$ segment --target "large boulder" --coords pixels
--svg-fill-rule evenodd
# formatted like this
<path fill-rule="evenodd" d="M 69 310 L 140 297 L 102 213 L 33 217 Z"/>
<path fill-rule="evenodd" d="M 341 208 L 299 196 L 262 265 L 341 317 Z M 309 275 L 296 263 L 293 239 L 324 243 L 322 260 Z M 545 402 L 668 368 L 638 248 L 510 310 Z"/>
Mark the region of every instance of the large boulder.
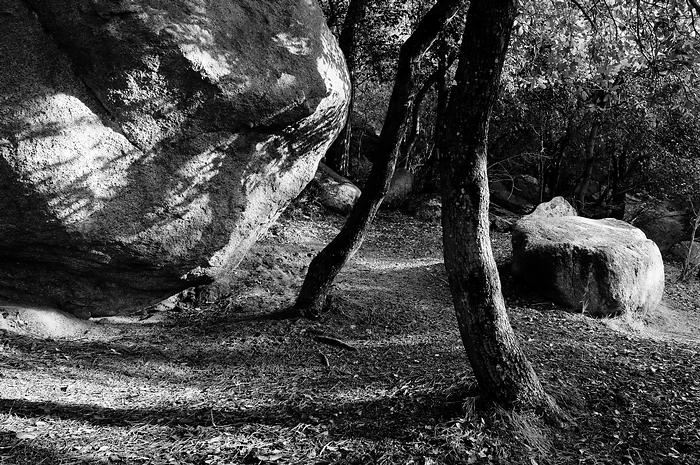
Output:
<path fill-rule="evenodd" d="M 350 83 L 343 57 L 315 1 L 281 0 L 185 0 L 174 2 L 155 0 L 4 0 L 0 14 L 0 270 L 0 297 L 56 306 L 82 316 L 117 314 L 156 302 L 187 287 L 226 278 L 256 239 L 313 177 L 319 161 L 346 118 Z"/>
<path fill-rule="evenodd" d="M 513 248 L 513 275 L 520 281 L 543 292 L 555 301 L 576 311 L 595 316 L 614 316 L 629 312 L 642 312 L 654 310 L 661 300 L 664 287 L 664 271 L 662 259 L 659 249 L 642 231 L 620 220 L 610 219 L 595 220 L 567 214 L 559 215 L 551 214 L 557 210 L 567 213 L 565 208 L 543 208 L 537 210 L 549 213 L 543 215 L 536 212 L 521 219 L 515 225 L 512 238 Z"/>

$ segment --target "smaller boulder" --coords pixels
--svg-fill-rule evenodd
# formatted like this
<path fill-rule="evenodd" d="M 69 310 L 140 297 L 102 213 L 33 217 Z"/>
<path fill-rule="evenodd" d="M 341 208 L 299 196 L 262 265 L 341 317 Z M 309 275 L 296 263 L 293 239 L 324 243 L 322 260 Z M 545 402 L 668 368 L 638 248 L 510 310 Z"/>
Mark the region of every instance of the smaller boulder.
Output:
<path fill-rule="evenodd" d="M 340 175 L 324 164 L 320 163 L 311 185 L 317 190 L 320 203 L 327 208 L 334 211 L 342 214 L 346 214 L 350 212 L 361 195 L 361 190 L 349 180 Z"/>
<path fill-rule="evenodd" d="M 514 177 L 513 183 L 514 185 L 514 189 L 519 196 L 531 202 L 540 202 L 540 184 L 537 178 L 533 176 L 525 174 L 521 174 Z"/>
<path fill-rule="evenodd" d="M 382 204 L 384 207 L 393 208 L 399 207 L 407 202 L 408 197 L 413 192 L 414 179 L 414 175 L 408 170 L 404 168 L 397 168 L 392 178 L 391 184 Z"/>
<path fill-rule="evenodd" d="M 519 281 L 548 295 L 552 300 L 579 312 L 594 316 L 615 316 L 627 313 L 653 311 L 661 301 L 664 287 L 664 269 L 660 251 L 654 242 L 646 238 L 642 231 L 620 220 L 610 219 L 595 220 L 574 215 L 573 208 L 564 199 L 541 205 L 534 212 L 517 222 L 513 230 L 513 275 Z"/>

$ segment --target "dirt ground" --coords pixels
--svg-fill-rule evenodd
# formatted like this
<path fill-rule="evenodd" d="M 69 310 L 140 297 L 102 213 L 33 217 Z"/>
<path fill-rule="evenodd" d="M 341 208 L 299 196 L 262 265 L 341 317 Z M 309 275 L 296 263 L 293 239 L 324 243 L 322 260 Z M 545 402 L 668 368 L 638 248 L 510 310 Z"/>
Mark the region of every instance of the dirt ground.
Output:
<path fill-rule="evenodd" d="M 381 213 L 363 249 L 340 276 L 335 290 L 334 311 L 319 321 L 241 321 L 243 316 L 282 308 L 292 302 L 311 257 L 336 233 L 343 220 L 307 206 L 290 210 L 254 248 L 239 269 L 231 295 L 185 295 L 175 307 L 155 309 L 136 316 L 77 323 L 80 334 L 68 323 L 48 335 L 22 329 L 31 325 L 5 307 L 5 330 L 0 330 L 0 464 L 229 464 L 233 463 L 310 464 L 346 463 L 411 464 L 699 464 L 700 456 L 700 284 L 675 283 L 678 269 L 669 263 L 666 301 L 657 314 L 631 319 L 596 320 L 570 313 L 514 287 L 508 273 L 510 235 L 495 233 L 492 241 L 501 268 L 511 321 L 546 388 L 572 418 L 565 428 L 550 428 L 534 417 L 497 411 L 475 411 L 462 395 L 473 382 L 456 326 L 442 261 L 439 224 L 421 222 L 397 213 Z M 346 348 L 320 343 L 314 338 L 321 332 L 348 343 Z"/>

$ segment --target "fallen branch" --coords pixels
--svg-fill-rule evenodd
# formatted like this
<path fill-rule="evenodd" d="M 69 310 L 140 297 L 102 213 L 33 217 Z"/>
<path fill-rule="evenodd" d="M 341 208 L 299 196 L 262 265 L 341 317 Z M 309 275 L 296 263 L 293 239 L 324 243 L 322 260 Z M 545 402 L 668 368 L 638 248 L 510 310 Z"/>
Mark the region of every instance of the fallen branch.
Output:
<path fill-rule="evenodd" d="M 319 351 L 318 350 L 318 354 L 321 361 L 324 366 L 329 367 L 330 365 L 328 358 L 323 352 Z"/>
<path fill-rule="evenodd" d="M 357 348 L 337 338 L 325 335 L 317 335 L 312 338 L 317 342 L 333 346 L 344 349 L 350 351 L 357 352 L 358 350 Z"/>

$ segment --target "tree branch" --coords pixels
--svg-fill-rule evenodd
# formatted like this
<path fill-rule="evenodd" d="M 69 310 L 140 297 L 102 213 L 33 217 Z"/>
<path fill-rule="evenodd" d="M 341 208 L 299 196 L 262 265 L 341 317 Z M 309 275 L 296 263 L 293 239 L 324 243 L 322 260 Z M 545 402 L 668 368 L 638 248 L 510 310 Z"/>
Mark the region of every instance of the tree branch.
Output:
<path fill-rule="evenodd" d="M 597 24 L 595 22 L 591 17 L 590 15 L 582 5 L 576 0 L 570 0 L 584 16 L 591 25 L 596 33 L 598 29 L 598 28 Z"/>
<path fill-rule="evenodd" d="M 700 15 L 700 2 L 697 0 L 687 0 L 688 5 Z"/>

